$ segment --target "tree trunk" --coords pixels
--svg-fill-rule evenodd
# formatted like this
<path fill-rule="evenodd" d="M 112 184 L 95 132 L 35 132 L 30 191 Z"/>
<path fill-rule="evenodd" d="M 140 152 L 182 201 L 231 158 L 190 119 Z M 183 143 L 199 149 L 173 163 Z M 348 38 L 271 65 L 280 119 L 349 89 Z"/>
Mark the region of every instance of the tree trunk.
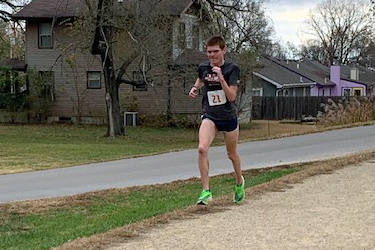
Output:
<path fill-rule="evenodd" d="M 119 99 L 119 84 L 117 83 L 113 61 L 113 45 L 112 41 L 113 35 L 113 28 L 111 25 L 111 21 L 113 17 L 113 0 L 100 0 L 98 3 L 98 9 L 96 37 L 93 47 L 93 52 L 99 52 L 101 56 L 101 62 L 102 60 L 104 78 L 106 94 L 105 95 L 107 110 L 108 123 L 107 136 L 112 137 L 124 135 L 124 128 L 121 121 Z"/>
<path fill-rule="evenodd" d="M 119 87 L 116 81 L 115 73 L 113 63 L 111 59 L 112 57 L 112 50 L 110 46 L 106 51 L 106 53 L 102 53 L 101 56 L 104 67 L 103 66 L 103 71 L 105 80 L 105 84 L 106 92 L 105 97 L 107 109 L 108 119 L 108 125 L 107 136 L 112 137 L 118 136 L 120 135 L 124 135 L 124 129 L 120 118 L 119 91 Z"/>
<path fill-rule="evenodd" d="M 172 97 L 171 90 L 171 80 L 168 80 L 167 93 L 167 104 L 166 117 L 168 122 L 170 122 L 171 118 L 172 118 L 171 105 L 172 105 L 171 101 Z"/>

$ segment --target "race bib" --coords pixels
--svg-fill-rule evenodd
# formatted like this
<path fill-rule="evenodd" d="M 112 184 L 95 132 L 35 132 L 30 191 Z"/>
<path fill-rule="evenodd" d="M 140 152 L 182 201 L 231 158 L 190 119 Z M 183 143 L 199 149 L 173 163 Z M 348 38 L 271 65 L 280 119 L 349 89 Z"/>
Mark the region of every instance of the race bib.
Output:
<path fill-rule="evenodd" d="M 226 103 L 227 101 L 225 94 L 226 93 L 222 90 L 218 90 L 214 91 L 208 91 L 207 93 L 208 97 L 209 105 L 212 106 L 222 105 Z"/>

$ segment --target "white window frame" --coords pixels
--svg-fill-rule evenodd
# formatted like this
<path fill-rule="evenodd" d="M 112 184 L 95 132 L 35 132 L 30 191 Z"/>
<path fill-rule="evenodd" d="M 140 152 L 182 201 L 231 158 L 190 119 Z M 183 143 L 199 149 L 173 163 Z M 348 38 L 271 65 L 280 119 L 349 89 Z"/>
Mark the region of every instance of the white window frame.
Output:
<path fill-rule="evenodd" d="M 259 92 L 259 96 L 263 96 L 263 88 L 254 88 L 252 89 L 253 95 L 253 96 L 257 96 L 253 94 L 256 92 Z"/>

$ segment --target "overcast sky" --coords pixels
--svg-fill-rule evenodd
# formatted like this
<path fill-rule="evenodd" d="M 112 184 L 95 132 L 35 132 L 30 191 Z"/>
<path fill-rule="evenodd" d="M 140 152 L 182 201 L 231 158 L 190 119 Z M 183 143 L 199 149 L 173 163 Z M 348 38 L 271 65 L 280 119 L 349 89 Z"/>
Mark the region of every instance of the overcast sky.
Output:
<path fill-rule="evenodd" d="M 265 12 L 268 17 L 272 19 L 276 33 L 275 38 L 282 41 L 284 44 L 289 41 L 298 46 L 302 43 L 300 39 L 301 35 L 301 30 L 304 26 L 303 25 L 304 20 L 306 19 L 310 9 L 314 9 L 318 4 L 323 2 L 325 0 L 271 0 L 271 3 L 267 3 L 265 6 Z"/>

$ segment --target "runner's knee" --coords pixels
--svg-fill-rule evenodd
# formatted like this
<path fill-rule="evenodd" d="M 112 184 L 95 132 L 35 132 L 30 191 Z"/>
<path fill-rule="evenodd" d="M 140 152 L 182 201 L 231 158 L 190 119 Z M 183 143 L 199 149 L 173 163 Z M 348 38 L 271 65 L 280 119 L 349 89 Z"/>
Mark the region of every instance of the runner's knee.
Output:
<path fill-rule="evenodd" d="M 199 146 L 198 150 L 200 155 L 206 155 L 208 152 L 208 147 L 200 145 Z"/>
<path fill-rule="evenodd" d="M 236 161 L 238 159 L 238 155 L 236 151 L 232 152 L 227 152 L 228 158 L 232 161 Z"/>

